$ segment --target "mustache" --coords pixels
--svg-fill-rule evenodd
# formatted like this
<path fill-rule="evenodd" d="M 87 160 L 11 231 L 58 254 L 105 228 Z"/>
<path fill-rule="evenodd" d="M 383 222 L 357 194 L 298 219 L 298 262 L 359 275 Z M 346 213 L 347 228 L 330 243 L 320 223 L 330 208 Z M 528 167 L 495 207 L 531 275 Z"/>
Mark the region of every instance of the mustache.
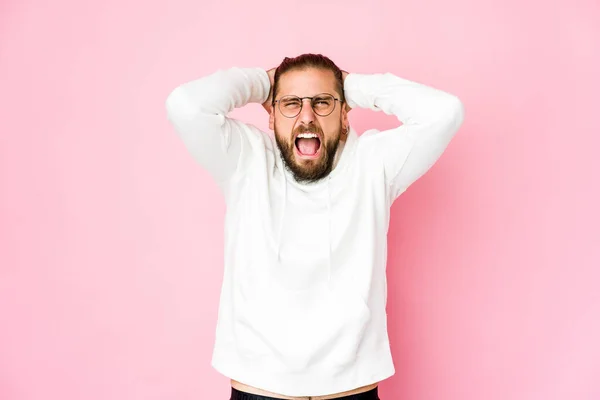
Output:
<path fill-rule="evenodd" d="M 305 126 L 307 125 L 300 125 L 299 127 L 295 129 L 292 133 L 292 138 L 296 136 L 298 134 L 312 132 L 310 133 L 315 133 L 320 135 L 322 137 L 323 133 L 321 129 L 315 125 Z"/>

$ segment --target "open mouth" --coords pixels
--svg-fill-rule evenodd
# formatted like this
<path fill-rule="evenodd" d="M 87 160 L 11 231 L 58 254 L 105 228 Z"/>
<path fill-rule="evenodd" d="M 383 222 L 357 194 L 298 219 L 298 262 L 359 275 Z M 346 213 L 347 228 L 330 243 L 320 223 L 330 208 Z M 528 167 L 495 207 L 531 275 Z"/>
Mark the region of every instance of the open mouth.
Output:
<path fill-rule="evenodd" d="M 315 133 L 308 132 L 298 134 L 295 140 L 295 147 L 299 155 L 306 158 L 313 158 L 318 157 L 321 146 L 321 141 L 319 136 Z"/>

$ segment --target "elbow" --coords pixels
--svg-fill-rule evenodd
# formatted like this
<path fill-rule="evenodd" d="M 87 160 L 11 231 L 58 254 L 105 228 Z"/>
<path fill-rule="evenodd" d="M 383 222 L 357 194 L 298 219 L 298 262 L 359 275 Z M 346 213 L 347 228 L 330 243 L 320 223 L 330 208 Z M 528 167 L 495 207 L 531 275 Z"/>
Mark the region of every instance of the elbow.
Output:
<path fill-rule="evenodd" d="M 178 86 L 169 93 L 165 101 L 165 105 L 167 116 L 170 120 L 181 120 L 188 121 L 193 120 L 202 115 L 217 114 L 214 106 L 203 89 L 194 82 L 190 82 Z"/>
<path fill-rule="evenodd" d="M 165 101 L 165 106 L 168 118 L 171 120 L 190 120 L 196 118 L 207 106 L 204 97 L 197 94 L 203 92 L 196 86 L 192 86 L 194 83 L 185 83 L 178 86 L 169 93 Z"/>
<path fill-rule="evenodd" d="M 165 101 L 165 105 L 167 116 L 170 120 L 172 120 L 185 117 L 186 114 L 189 114 L 189 110 L 188 101 L 186 100 L 185 91 L 182 86 L 178 86 L 169 93 Z"/>
<path fill-rule="evenodd" d="M 464 112 L 465 114 L 464 104 L 457 96 L 453 96 L 454 100 L 453 109 L 454 117 L 455 121 L 457 121 L 458 125 L 461 125 L 464 120 Z"/>
<path fill-rule="evenodd" d="M 448 94 L 445 94 L 438 104 L 437 109 L 437 118 L 432 119 L 430 128 L 432 133 L 434 131 L 436 136 L 445 143 L 449 142 L 456 134 L 463 122 L 464 118 L 464 106 L 461 100 L 456 96 Z"/>
<path fill-rule="evenodd" d="M 166 112 L 169 118 L 188 119 L 192 119 L 203 113 L 209 114 L 213 114 L 215 107 L 219 102 L 214 98 L 223 92 L 224 81 L 226 80 L 226 74 L 221 70 L 216 72 L 211 77 L 207 76 L 180 84 L 169 93 L 165 101 Z"/>
<path fill-rule="evenodd" d="M 464 120 L 464 115 L 465 111 L 463 102 L 457 96 L 453 95 L 448 95 L 446 107 L 445 105 L 444 109 L 443 118 L 444 124 L 450 126 L 450 131 L 456 132 L 462 124 Z"/>

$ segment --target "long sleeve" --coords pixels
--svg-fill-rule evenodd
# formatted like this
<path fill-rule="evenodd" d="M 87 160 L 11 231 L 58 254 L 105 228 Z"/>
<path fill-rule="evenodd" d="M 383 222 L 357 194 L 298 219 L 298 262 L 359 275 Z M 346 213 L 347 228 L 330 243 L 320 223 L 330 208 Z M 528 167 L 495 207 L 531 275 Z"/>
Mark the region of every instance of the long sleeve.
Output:
<path fill-rule="evenodd" d="M 218 183 L 222 183 L 232 176 L 241 163 L 241 157 L 250 157 L 244 149 L 249 148 L 247 135 L 250 127 L 240 121 L 227 117 L 228 113 L 251 102 L 263 103 L 267 98 L 270 90 L 270 80 L 265 70 L 258 68 L 233 68 L 225 70 L 220 70 L 212 74 L 180 85 L 169 94 L 166 100 L 167 116 L 189 151 L 197 162 L 210 173 Z"/>
<path fill-rule="evenodd" d="M 363 134 L 364 142 L 369 146 L 373 162 L 383 162 L 383 169 L 389 190 L 390 200 L 394 200 L 429 169 L 439 158 L 462 123 L 464 116 L 464 109 L 461 101 L 455 96 L 446 92 L 398 77 L 389 73 L 365 75 L 353 73 L 347 76 L 344 83 L 344 90 L 348 104 L 352 107 L 367 108 L 376 111 L 382 111 L 389 115 L 395 115 L 403 124 L 396 128 L 384 131 L 371 130 Z"/>

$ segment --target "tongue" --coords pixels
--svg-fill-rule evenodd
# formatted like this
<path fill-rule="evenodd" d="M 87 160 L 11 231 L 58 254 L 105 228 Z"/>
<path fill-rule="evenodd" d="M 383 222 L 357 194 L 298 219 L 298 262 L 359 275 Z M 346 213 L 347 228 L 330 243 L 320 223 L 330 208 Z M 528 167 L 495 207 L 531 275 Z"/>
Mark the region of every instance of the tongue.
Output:
<path fill-rule="evenodd" d="M 312 155 L 316 154 L 317 151 L 320 143 L 318 139 L 314 138 L 299 138 L 297 141 L 297 146 L 300 152 L 304 155 Z"/>

